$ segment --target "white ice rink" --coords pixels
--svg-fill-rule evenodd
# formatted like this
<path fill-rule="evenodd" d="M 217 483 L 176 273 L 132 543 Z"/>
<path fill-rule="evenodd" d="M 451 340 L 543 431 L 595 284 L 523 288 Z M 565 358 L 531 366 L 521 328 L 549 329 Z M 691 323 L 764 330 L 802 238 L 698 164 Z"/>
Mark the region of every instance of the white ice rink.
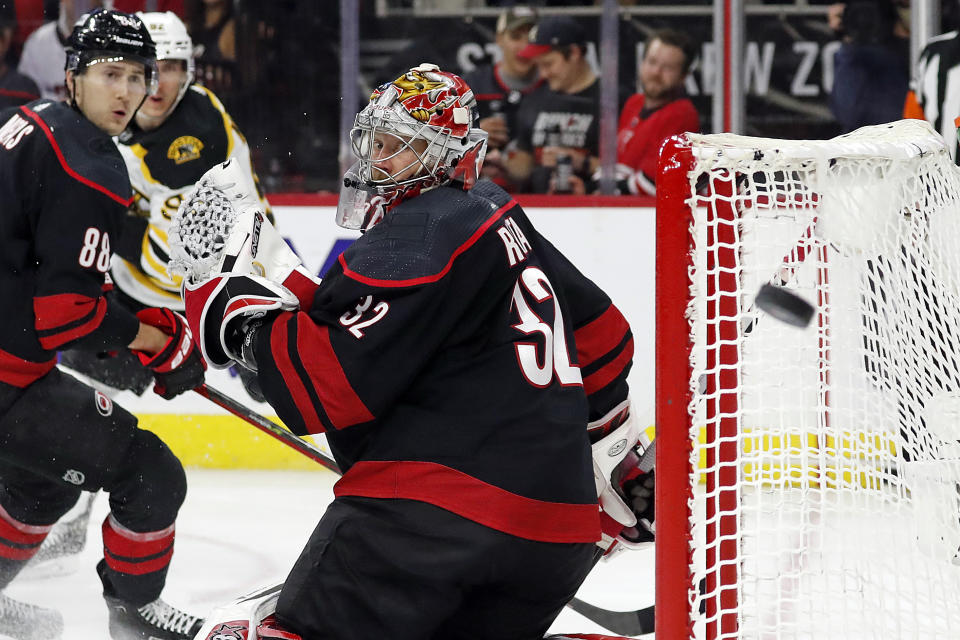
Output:
<path fill-rule="evenodd" d="M 200 615 L 256 587 L 282 580 L 332 497 L 332 486 L 337 476 L 327 472 L 188 470 L 188 495 L 177 522 L 176 545 L 164 597 L 170 603 Z M 15 581 L 6 592 L 13 598 L 61 610 L 65 620 L 64 640 L 109 640 L 106 608 L 100 595 L 101 586 L 93 568 L 102 553 L 100 525 L 107 512 L 106 496 L 98 495 L 89 527 L 87 546 L 78 559 L 78 569 L 70 574 L 53 578 L 26 577 Z M 653 549 L 622 553 L 609 562 L 600 562 L 583 586 L 578 597 L 596 605 L 610 610 L 633 610 L 653 604 Z M 567 608 L 550 629 L 554 632 L 600 633 L 606 631 Z"/>

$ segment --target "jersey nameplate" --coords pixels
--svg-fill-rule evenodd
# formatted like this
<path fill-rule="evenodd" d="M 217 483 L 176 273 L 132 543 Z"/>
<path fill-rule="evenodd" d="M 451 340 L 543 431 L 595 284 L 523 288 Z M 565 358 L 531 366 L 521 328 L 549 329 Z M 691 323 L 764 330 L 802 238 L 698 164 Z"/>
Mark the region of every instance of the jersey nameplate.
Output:
<path fill-rule="evenodd" d="M 22 139 L 25 136 L 31 133 L 35 127 L 28 121 L 18 114 L 14 114 L 0 129 L 0 145 L 9 150 L 13 149 Z"/>
<path fill-rule="evenodd" d="M 198 138 L 188 135 L 177 137 L 170 145 L 167 152 L 167 157 L 172 160 L 178 165 L 199 158 L 204 145 Z"/>
<path fill-rule="evenodd" d="M 512 267 L 524 260 L 531 249 L 531 246 L 523 233 L 515 222 L 511 217 L 506 217 L 502 225 L 497 229 L 497 233 L 503 242 L 507 255 L 510 267 Z"/>

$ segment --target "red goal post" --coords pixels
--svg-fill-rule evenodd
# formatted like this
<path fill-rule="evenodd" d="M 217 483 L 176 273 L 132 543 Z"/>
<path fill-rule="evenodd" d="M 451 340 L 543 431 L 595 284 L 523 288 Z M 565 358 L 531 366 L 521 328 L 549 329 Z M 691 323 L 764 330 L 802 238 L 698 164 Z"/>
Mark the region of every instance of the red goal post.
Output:
<path fill-rule="evenodd" d="M 960 176 L 942 139 L 923 121 L 904 121 L 865 129 L 827 141 L 773 140 L 730 135 L 685 135 L 669 140 L 662 149 L 657 193 L 656 338 L 657 517 L 657 638 L 960 637 L 960 374 Z M 798 329 L 763 316 L 752 302 L 764 281 L 791 289 L 819 309 L 809 328 Z"/>

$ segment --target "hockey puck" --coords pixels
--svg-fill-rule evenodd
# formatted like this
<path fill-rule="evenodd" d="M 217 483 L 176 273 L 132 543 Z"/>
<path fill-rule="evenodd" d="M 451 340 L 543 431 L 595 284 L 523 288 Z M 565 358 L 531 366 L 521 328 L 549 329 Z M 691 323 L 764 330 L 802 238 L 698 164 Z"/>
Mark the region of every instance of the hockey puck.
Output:
<path fill-rule="evenodd" d="M 785 323 L 802 328 L 808 326 L 814 314 L 815 310 L 811 304 L 796 294 L 786 289 L 765 282 L 760 288 L 755 299 L 755 305 L 769 315 Z"/>

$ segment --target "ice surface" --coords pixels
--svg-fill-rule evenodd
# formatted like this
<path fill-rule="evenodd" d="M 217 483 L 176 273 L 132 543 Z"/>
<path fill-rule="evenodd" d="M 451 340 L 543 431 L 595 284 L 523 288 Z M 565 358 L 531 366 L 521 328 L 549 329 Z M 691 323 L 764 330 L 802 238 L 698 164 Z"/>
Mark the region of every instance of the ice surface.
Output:
<path fill-rule="evenodd" d="M 256 587 L 282 581 L 330 500 L 336 476 L 328 472 L 188 470 L 188 495 L 177 522 L 176 546 L 163 599 L 198 616 Z M 6 591 L 12 597 L 43 606 L 56 607 L 64 614 L 66 629 L 63 640 L 108 640 L 106 608 L 100 595 L 100 584 L 93 567 L 102 555 L 100 527 L 108 509 L 106 495 L 97 496 L 89 527 L 87 546 L 77 559 L 77 571 L 55 578 L 17 579 Z M 612 610 L 633 610 L 653 604 L 653 550 L 625 552 L 597 566 L 578 594 L 582 600 Z M 566 608 L 550 630 L 554 632 L 598 633 L 605 630 Z"/>

